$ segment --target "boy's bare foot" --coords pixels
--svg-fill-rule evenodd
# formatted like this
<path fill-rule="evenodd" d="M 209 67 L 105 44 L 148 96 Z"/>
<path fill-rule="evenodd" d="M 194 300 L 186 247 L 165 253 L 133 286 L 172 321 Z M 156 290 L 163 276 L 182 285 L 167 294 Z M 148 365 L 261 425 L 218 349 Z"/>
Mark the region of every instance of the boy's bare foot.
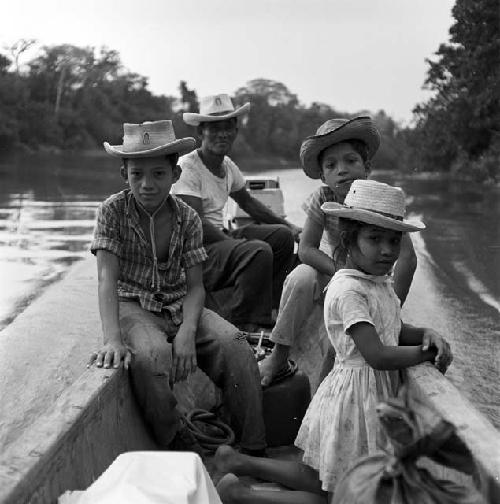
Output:
<path fill-rule="evenodd" d="M 275 377 L 281 372 L 288 367 L 288 358 L 290 347 L 277 343 L 274 347 L 270 355 L 259 362 L 259 368 L 261 379 L 261 383 L 262 387 L 266 387 L 270 385 Z"/>
<path fill-rule="evenodd" d="M 222 445 L 217 448 L 213 460 L 215 468 L 219 474 L 224 474 L 233 473 L 238 474 L 243 462 L 244 455 L 240 454 L 238 451 L 227 445 Z"/>
<path fill-rule="evenodd" d="M 249 487 L 242 483 L 239 479 L 235 474 L 229 473 L 224 476 L 219 482 L 216 487 L 219 496 L 224 504 L 229 504 L 233 503 L 240 502 L 246 495 L 250 490 Z"/>

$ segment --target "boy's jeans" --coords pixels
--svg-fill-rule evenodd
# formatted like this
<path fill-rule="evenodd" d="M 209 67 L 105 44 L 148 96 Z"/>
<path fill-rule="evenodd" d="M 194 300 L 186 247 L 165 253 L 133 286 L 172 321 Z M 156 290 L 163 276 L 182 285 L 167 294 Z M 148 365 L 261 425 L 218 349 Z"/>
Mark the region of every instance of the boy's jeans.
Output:
<path fill-rule="evenodd" d="M 196 336 L 196 352 L 198 365 L 222 391 L 224 403 L 232 418 L 232 426 L 242 447 L 249 449 L 261 449 L 265 447 L 265 430 L 262 413 L 262 393 L 258 368 L 252 351 L 245 338 L 238 329 L 212 311 L 203 308 Z M 169 375 L 172 364 L 172 346 L 167 340 L 167 336 L 175 335 L 177 330 L 168 313 L 156 314 L 143 309 L 137 301 L 120 301 L 120 323 L 124 339 L 134 352 L 131 365 L 132 385 L 141 410 L 159 445 L 166 449 L 173 439 L 179 426 L 180 414 L 176 407 L 176 400 L 169 384 Z"/>

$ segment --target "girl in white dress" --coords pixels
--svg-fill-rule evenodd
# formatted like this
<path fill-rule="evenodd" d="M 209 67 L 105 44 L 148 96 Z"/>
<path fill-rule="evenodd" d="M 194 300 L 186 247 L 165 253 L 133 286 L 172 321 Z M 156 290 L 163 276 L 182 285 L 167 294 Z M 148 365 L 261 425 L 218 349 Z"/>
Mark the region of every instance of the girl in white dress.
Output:
<path fill-rule="evenodd" d="M 432 330 L 412 327 L 402 323 L 400 317 L 400 303 L 393 289 L 390 274 L 399 254 L 403 233 L 418 231 L 426 227 L 421 223 L 404 221 L 405 206 L 403 190 L 371 180 L 354 180 L 343 204 L 326 202 L 322 207 L 325 214 L 339 216 L 340 245 L 337 254 L 346 258 L 345 268 L 337 271 L 328 285 L 324 306 L 324 317 L 329 339 L 336 351 L 336 365 L 321 384 L 313 398 L 301 425 L 295 444 L 304 451 L 303 464 L 254 458 L 238 454 L 226 446 L 220 449 L 216 457 L 220 468 L 233 473 L 220 480 L 219 489 L 224 503 L 238 502 L 269 503 L 326 503 L 333 493 L 336 484 L 348 468 L 360 457 L 370 454 L 384 446 L 384 440 L 378 426 L 375 407 L 378 403 L 396 395 L 399 383 L 399 370 L 430 360 L 444 373 L 452 358 L 449 346 L 444 339 Z M 293 490 L 286 492 L 255 491 L 239 482 L 238 475 L 248 475 L 281 483 Z"/>

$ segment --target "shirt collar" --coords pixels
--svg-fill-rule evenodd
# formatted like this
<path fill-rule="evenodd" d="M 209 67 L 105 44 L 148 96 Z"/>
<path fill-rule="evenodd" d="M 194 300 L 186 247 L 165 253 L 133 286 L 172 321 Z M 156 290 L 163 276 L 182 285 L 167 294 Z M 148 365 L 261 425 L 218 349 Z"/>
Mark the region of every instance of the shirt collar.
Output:
<path fill-rule="evenodd" d="M 136 201 L 131 190 L 127 188 L 126 193 L 126 215 L 134 220 L 138 222 L 139 220 L 139 212 L 137 206 Z M 176 199 L 170 193 L 167 198 L 166 203 L 171 207 L 174 212 L 177 222 L 180 223 L 181 219 L 180 211 L 178 203 Z"/>
<path fill-rule="evenodd" d="M 362 278 L 371 281 L 375 283 L 392 283 L 392 278 L 390 274 L 386 275 L 373 275 L 362 272 L 356 269 L 351 269 L 345 268 L 337 271 L 334 276 L 348 276 Z"/>

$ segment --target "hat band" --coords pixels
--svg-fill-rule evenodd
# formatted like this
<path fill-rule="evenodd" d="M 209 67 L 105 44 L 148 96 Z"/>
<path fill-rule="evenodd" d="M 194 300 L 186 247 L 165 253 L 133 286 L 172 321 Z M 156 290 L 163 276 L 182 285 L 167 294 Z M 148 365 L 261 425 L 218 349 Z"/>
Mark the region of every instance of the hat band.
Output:
<path fill-rule="evenodd" d="M 359 207 L 347 206 L 346 204 L 346 207 L 354 210 L 362 210 L 369 211 L 373 213 L 376 213 L 385 217 L 400 221 L 404 220 L 402 216 L 397 215 L 383 212 L 371 209 L 370 209 Z"/>

